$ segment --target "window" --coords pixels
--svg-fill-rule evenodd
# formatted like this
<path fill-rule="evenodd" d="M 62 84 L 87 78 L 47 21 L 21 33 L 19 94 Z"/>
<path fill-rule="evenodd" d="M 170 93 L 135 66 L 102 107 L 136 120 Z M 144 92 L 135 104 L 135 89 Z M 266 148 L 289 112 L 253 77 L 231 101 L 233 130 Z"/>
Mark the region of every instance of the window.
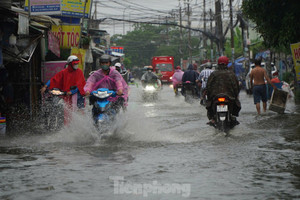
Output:
<path fill-rule="evenodd" d="M 159 68 L 160 71 L 173 71 L 173 69 L 172 64 L 168 64 L 162 63 L 160 64 L 156 64 L 156 68 Z"/>

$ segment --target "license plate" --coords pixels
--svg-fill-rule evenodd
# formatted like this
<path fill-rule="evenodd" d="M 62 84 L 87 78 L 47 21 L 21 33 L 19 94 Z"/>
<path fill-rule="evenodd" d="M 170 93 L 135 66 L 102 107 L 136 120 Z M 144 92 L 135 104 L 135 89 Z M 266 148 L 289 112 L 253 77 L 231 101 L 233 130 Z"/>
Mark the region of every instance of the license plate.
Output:
<path fill-rule="evenodd" d="M 227 112 L 228 110 L 228 105 L 217 105 L 217 112 Z"/>

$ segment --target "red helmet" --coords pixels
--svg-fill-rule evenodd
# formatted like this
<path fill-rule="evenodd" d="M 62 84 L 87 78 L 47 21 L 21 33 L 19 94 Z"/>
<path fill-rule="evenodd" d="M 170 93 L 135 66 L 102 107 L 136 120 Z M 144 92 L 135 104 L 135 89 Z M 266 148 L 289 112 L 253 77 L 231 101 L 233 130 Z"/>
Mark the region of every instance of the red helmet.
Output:
<path fill-rule="evenodd" d="M 181 69 L 181 67 L 179 66 L 177 66 L 176 69 Z"/>
<path fill-rule="evenodd" d="M 226 56 L 222 56 L 218 58 L 218 64 L 223 64 L 227 66 L 229 62 L 229 60 Z"/>

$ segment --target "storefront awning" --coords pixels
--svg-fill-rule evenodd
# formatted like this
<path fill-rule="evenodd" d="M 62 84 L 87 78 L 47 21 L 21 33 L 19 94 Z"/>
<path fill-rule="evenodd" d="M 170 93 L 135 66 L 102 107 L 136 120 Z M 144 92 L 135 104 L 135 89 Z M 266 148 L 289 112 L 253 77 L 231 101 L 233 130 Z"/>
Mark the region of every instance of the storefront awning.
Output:
<path fill-rule="evenodd" d="M 32 56 L 35 51 L 38 44 L 42 36 L 41 34 L 40 36 L 39 36 L 33 40 L 30 41 L 30 38 L 25 38 L 21 41 L 18 42 L 23 44 L 22 45 L 27 45 L 24 47 L 23 48 L 20 43 L 18 46 L 16 45 L 12 47 L 3 48 L 3 55 L 8 57 L 10 58 L 5 60 L 16 61 L 30 62 Z"/>

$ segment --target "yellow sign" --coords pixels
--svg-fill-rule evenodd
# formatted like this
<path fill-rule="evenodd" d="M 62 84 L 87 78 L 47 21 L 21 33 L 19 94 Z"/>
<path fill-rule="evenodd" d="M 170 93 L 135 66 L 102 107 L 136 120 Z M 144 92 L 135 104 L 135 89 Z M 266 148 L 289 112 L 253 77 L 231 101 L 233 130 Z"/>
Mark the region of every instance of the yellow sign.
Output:
<path fill-rule="evenodd" d="M 91 0 L 62 0 L 62 15 L 69 16 L 78 17 L 82 17 L 84 8 L 84 5 L 86 8 L 85 11 L 85 17 L 87 18 L 89 14 L 91 2 Z M 86 6 L 85 6 L 85 2 L 86 2 Z"/>
<path fill-rule="evenodd" d="M 289 45 L 291 46 L 291 50 L 292 52 L 293 58 L 295 69 L 296 74 L 298 83 L 300 80 L 300 43 L 297 43 Z"/>
<path fill-rule="evenodd" d="M 71 50 L 71 55 L 74 55 L 78 57 L 80 61 L 78 68 L 80 68 L 84 73 L 84 67 L 86 51 L 85 49 L 73 48 Z"/>
<path fill-rule="evenodd" d="M 80 25 L 64 25 L 58 26 L 52 25 L 52 30 L 51 30 L 53 33 L 59 40 L 60 47 L 69 49 L 72 47 L 79 47 L 79 43 L 80 31 L 81 30 Z"/>

